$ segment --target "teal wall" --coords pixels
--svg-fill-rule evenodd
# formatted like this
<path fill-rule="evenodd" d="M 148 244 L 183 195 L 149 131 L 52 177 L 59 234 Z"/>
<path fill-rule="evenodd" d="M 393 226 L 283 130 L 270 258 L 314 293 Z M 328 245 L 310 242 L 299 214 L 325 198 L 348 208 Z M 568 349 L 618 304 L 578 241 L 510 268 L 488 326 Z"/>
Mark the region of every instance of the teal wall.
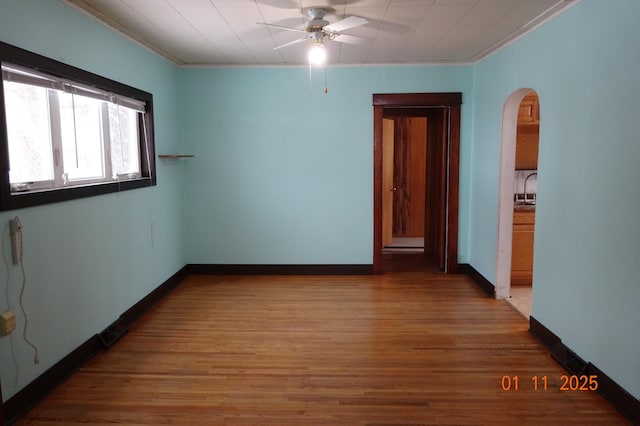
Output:
<path fill-rule="evenodd" d="M 463 91 L 462 128 L 460 258 L 464 261 L 466 255 L 468 174 L 471 117 L 472 67 L 415 66 L 411 67 L 331 67 L 327 70 L 328 94 L 323 94 L 324 74 L 318 69 L 312 75 L 311 96 L 308 69 L 303 67 L 184 69 L 180 71 L 181 126 L 187 150 L 196 156 L 187 166 L 184 206 L 188 206 L 184 213 L 187 262 L 192 263 L 252 264 L 371 264 L 373 249 L 373 93 Z"/>
<path fill-rule="evenodd" d="M 474 113 L 471 186 L 469 262 L 491 281 L 495 281 L 499 158 L 502 109 L 508 96 L 518 88 L 531 87 L 539 93 L 541 109 L 538 190 L 538 202 L 536 212 L 533 299 L 533 315 L 582 357 L 596 365 L 636 397 L 640 397 L 640 308 L 640 284 L 637 264 L 640 258 L 640 227 L 638 223 L 640 168 L 640 144 L 638 140 L 638 112 L 640 55 L 638 51 L 640 4 L 637 0 L 585 0 L 532 33 L 474 66 Z"/>
<path fill-rule="evenodd" d="M 159 161 L 156 187 L 26 209 L 0 213 L 0 226 L 4 259 L 11 259 L 8 229 L 9 219 L 19 215 L 24 227 L 24 262 L 27 280 L 23 299 L 29 321 L 28 337 L 39 347 L 41 362 L 34 366 L 32 351 L 21 338 L 23 321 L 18 302 L 21 280 L 20 269 L 0 261 L 0 312 L 10 307 L 17 314 L 18 330 L 7 337 L 0 338 L 0 376 L 5 400 L 74 349 L 115 320 L 119 315 L 185 265 L 182 243 L 181 165 Z M 175 117 L 177 113 L 176 72 L 175 67 L 60 1 L 44 0 L 0 0 L 0 40 L 67 63 L 150 92 L 154 95 L 156 142 L 157 152 L 175 152 L 181 149 Z M 151 237 L 152 225 L 155 233 L 153 244 Z"/>

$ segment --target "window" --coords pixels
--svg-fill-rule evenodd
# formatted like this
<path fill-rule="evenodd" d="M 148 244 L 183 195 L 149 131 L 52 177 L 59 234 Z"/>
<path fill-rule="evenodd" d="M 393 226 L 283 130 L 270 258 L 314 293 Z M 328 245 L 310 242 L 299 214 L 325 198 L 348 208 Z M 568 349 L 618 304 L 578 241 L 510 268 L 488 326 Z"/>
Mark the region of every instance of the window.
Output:
<path fill-rule="evenodd" d="M 0 100 L 0 147 L 6 155 L 0 165 L 2 192 L 0 202 L 2 210 L 24 207 L 155 185 L 155 167 L 153 141 L 152 97 L 150 94 L 14 47 L 0 43 L 0 57 L 2 72 L 2 88 Z"/>

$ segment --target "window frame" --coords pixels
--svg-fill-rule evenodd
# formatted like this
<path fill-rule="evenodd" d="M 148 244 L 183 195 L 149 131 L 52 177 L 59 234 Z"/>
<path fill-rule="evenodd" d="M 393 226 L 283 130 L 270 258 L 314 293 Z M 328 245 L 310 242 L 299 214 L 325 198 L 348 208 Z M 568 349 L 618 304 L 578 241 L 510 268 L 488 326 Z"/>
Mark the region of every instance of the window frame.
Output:
<path fill-rule="evenodd" d="M 89 183 L 61 188 L 12 193 L 9 175 L 9 153 L 3 80 L 0 85 L 0 211 L 11 210 L 107 194 L 157 185 L 156 175 L 153 109 L 153 94 L 81 69 L 5 43 L 0 42 L 0 62 L 24 67 L 106 91 L 145 102 L 145 112 L 138 116 L 138 126 L 140 133 L 140 167 L 141 177 L 122 181 Z"/>

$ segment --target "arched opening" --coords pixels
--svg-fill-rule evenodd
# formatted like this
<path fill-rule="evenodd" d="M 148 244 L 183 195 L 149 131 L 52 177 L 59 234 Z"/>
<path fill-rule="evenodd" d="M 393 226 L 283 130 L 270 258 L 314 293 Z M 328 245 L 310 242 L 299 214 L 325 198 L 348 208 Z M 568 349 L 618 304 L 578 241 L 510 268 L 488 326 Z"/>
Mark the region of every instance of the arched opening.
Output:
<path fill-rule="evenodd" d="M 537 93 L 529 87 L 514 91 L 508 98 L 503 109 L 499 193 L 499 208 L 495 297 L 499 299 L 509 299 L 512 295 L 512 285 L 517 284 L 519 293 L 528 289 L 528 313 L 514 304 L 516 308 L 526 316 L 530 315 L 530 301 L 533 267 L 533 236 L 537 190 L 537 167 L 539 114 Z"/>

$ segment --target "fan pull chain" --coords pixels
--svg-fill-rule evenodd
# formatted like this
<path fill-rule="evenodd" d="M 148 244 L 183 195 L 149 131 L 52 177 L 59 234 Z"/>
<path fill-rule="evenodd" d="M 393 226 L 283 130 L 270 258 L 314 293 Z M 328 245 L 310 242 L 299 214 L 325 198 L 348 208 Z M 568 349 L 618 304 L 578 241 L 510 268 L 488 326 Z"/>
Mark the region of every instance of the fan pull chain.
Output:
<path fill-rule="evenodd" d="M 312 66 L 310 62 L 309 64 L 309 96 L 310 102 L 312 99 Z"/>
<path fill-rule="evenodd" d="M 328 92 L 327 75 L 327 67 L 325 64 L 324 69 L 324 75 L 325 79 L 324 92 L 326 95 Z"/>

